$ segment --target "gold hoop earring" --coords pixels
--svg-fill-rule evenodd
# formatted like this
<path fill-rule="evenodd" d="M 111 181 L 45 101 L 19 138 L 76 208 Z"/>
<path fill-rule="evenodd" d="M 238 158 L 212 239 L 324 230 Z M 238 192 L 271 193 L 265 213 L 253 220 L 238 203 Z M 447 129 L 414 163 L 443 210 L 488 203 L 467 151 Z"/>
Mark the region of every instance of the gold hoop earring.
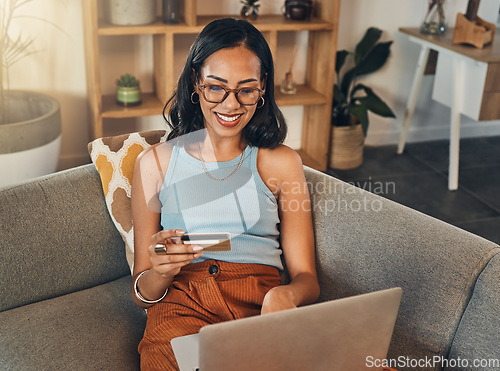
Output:
<path fill-rule="evenodd" d="M 262 104 L 257 106 L 257 108 L 259 108 L 263 107 L 265 103 L 265 99 L 263 97 L 259 98 L 262 100 Z"/>
<path fill-rule="evenodd" d="M 194 91 L 193 92 L 191 95 L 191 102 L 194 104 L 198 104 L 200 100 L 200 98 L 198 94 Z M 194 96 L 195 94 L 198 95 L 198 100 L 196 101 L 194 101 Z"/>

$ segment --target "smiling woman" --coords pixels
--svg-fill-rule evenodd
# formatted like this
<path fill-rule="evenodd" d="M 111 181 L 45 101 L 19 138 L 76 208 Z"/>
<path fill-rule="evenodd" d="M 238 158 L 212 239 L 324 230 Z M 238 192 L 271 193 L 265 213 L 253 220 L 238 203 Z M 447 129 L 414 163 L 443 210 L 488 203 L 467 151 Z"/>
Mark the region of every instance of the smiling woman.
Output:
<path fill-rule="evenodd" d="M 172 338 L 195 333 L 205 325 L 293 308 L 314 302 L 320 294 L 315 264 L 311 209 L 291 207 L 310 202 L 301 160 L 296 152 L 282 144 L 286 134 L 285 120 L 275 101 L 272 54 L 262 34 L 247 21 L 228 18 L 210 22 L 198 36 L 191 48 L 175 93 L 164 108 L 171 130 L 167 142 L 154 145 L 137 157 L 132 186 L 132 211 L 134 222 L 134 278 L 131 290 L 134 301 L 140 306 L 148 309 L 148 321 L 144 337 L 139 346 L 142 369 L 178 369 L 170 344 Z M 201 246 L 182 244 L 183 233 L 226 233 L 230 235 L 231 247 L 230 251 L 204 251 Z M 284 285 L 279 276 L 284 268 L 283 259 L 291 282 Z M 291 184 L 301 184 L 301 192 L 291 192 Z M 157 245 L 164 246 L 162 255 L 154 252 Z"/>

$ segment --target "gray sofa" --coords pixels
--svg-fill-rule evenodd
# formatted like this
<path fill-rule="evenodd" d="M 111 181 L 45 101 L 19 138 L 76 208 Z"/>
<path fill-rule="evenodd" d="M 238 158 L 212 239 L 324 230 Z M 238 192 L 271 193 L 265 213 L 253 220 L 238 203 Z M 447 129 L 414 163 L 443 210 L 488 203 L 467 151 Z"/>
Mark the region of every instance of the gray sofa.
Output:
<path fill-rule="evenodd" d="M 133 305 L 129 292 L 130 276 L 121 239 L 108 216 L 98 175 L 93 165 L 86 165 L 0 190 L 0 370 L 136 370 L 139 366 L 137 347 L 145 325 L 145 312 Z M 500 250 L 498 245 L 430 217 L 306 168 L 306 174 L 312 193 L 318 265 L 322 301 L 397 286 L 404 288 L 403 297 L 388 357 L 393 366 L 399 369 L 425 370 L 430 369 L 458 369 L 496 369 L 485 364 L 489 360 L 500 359 Z M 481 361 L 484 367 L 473 367 L 473 360 Z"/>

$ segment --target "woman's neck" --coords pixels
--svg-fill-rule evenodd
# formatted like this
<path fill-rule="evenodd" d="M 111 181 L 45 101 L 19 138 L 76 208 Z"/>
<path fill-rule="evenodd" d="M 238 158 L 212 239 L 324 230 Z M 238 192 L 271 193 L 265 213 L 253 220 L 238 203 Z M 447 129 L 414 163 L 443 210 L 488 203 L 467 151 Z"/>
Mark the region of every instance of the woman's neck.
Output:
<path fill-rule="evenodd" d="M 195 154 L 195 157 L 199 157 L 200 152 L 204 162 L 220 162 L 229 161 L 239 156 L 243 152 L 247 145 L 246 141 L 242 140 L 239 138 L 225 138 L 222 140 L 214 140 L 207 135 L 204 140 L 191 146 L 190 149 L 191 154 Z"/>

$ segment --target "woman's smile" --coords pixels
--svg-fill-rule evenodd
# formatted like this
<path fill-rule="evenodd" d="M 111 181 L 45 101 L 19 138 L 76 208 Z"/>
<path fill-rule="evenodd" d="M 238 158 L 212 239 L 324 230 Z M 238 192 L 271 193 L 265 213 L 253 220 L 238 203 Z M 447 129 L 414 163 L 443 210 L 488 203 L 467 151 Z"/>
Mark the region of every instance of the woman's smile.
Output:
<path fill-rule="evenodd" d="M 244 115 L 242 114 L 243 113 L 230 115 L 226 114 L 222 114 L 218 112 L 215 112 L 216 118 L 217 116 L 217 120 L 222 126 L 229 127 L 234 127 L 239 124 L 241 117 Z"/>

